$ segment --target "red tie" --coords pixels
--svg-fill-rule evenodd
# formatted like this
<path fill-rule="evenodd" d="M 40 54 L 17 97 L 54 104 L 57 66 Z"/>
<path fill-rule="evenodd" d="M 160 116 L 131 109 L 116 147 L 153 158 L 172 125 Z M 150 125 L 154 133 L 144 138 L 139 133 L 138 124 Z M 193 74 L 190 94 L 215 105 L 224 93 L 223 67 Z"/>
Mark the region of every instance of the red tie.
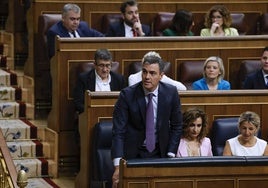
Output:
<path fill-rule="evenodd" d="M 133 37 L 137 37 L 137 33 L 135 29 L 132 29 L 133 35 Z"/>

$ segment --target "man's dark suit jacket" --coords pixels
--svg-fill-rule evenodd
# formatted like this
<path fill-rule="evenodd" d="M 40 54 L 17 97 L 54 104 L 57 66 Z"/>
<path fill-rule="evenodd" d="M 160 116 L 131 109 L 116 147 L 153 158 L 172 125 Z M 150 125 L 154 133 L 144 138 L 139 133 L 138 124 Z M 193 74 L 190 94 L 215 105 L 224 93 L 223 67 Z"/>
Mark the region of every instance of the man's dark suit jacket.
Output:
<path fill-rule="evenodd" d="M 105 36 L 108 37 L 125 37 L 125 31 L 124 22 L 120 21 L 122 22 L 117 22 L 110 25 L 108 30 Z M 145 36 L 151 36 L 151 31 L 149 26 L 147 25 L 142 24 L 142 29 L 145 34 Z"/>
<path fill-rule="evenodd" d="M 49 58 L 53 57 L 55 53 L 55 39 L 56 35 L 59 35 L 61 37 L 70 37 L 70 36 L 67 29 L 63 26 L 63 22 L 61 21 L 59 21 L 59 22 L 53 25 L 47 32 L 47 40 L 48 52 Z M 78 27 L 77 31 L 80 37 L 103 37 L 104 35 L 100 32 L 90 28 L 89 27 L 87 23 L 83 21 L 81 21 Z"/>
<path fill-rule="evenodd" d="M 263 69 L 259 70 L 258 71 L 247 76 L 243 85 L 243 89 L 267 89 L 268 87 L 267 88 L 263 75 L 262 70 Z"/>
<path fill-rule="evenodd" d="M 121 90 L 119 98 L 114 107 L 113 120 L 113 134 L 111 154 L 113 159 L 122 157 L 126 159 L 137 158 L 139 152 L 139 148 L 144 144 L 146 127 L 146 105 L 145 96 L 142 84 L 142 82 L 138 83 Z M 170 152 L 176 154 L 178 147 L 180 138 L 182 131 L 182 119 L 180 99 L 176 87 L 161 82 L 159 83 L 158 96 L 157 121 L 156 125 L 158 142 L 160 150 L 161 157 L 167 157 L 167 153 Z"/>
<path fill-rule="evenodd" d="M 73 93 L 73 99 L 75 106 L 77 112 L 82 113 L 84 110 L 84 94 L 86 90 L 95 91 L 96 80 L 95 69 L 93 69 L 88 72 L 81 73 L 78 77 L 77 80 Z M 122 75 L 115 73 L 111 71 L 110 73 L 111 77 L 111 80 L 110 85 L 111 91 L 121 91 L 126 85 L 126 83 L 124 78 Z"/>

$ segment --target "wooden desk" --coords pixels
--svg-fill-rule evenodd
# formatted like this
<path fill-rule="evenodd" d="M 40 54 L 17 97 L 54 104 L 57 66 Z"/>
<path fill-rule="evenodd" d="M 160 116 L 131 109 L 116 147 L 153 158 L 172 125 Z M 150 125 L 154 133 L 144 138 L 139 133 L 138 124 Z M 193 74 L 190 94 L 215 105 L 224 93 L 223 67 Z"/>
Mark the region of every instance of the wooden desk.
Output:
<path fill-rule="evenodd" d="M 203 109 L 208 114 L 208 129 L 211 130 L 212 123 L 214 119 L 228 117 L 238 116 L 243 112 L 248 110 L 256 112 L 260 115 L 262 124 L 261 130 L 263 139 L 268 140 L 268 116 L 266 116 L 268 109 L 268 92 L 265 90 L 232 90 L 228 91 L 182 91 L 178 93 L 180 97 L 183 110 L 192 106 L 197 106 Z M 92 169 L 91 163 L 92 141 L 93 130 L 94 126 L 97 122 L 111 120 L 115 102 L 118 98 L 119 92 L 90 92 L 85 97 L 85 112 L 79 117 L 79 128 L 81 139 L 81 169 L 76 179 L 76 187 L 88 187 L 90 181 Z"/>

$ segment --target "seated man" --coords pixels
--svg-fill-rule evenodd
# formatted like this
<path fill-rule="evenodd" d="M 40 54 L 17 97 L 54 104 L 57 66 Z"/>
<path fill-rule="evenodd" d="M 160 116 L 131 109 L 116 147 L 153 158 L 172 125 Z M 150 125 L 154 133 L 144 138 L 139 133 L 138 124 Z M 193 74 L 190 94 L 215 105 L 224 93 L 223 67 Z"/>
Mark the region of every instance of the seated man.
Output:
<path fill-rule="evenodd" d="M 120 10 L 122 15 L 123 21 L 121 22 L 117 22 L 113 24 L 111 24 L 106 35 L 106 37 L 133 37 L 146 36 L 150 36 L 151 34 L 150 27 L 147 25 L 141 24 L 139 16 L 138 7 L 138 3 L 134 0 L 128 0 L 123 3 L 122 4 Z"/>
<path fill-rule="evenodd" d="M 163 75 L 161 81 L 162 82 L 167 83 L 173 85 L 178 89 L 176 90 L 185 90 L 187 89 L 185 85 L 184 85 L 180 82 L 177 81 L 170 78 L 165 75 Z M 128 82 L 129 86 L 133 85 L 141 81 L 142 79 L 142 71 L 140 71 L 134 74 L 131 74 L 128 78 Z M 143 59 L 147 56 L 153 55 L 158 57 L 161 58 L 159 54 L 155 52 L 150 52 L 144 55 Z M 151 54 L 151 53 L 155 53 L 156 54 Z"/>
<path fill-rule="evenodd" d="M 124 77 L 121 75 L 111 71 L 112 56 L 110 52 L 106 49 L 100 49 L 96 51 L 94 59 L 95 59 L 95 69 L 90 70 L 89 72 L 85 72 L 80 74 L 77 79 L 76 85 L 74 89 L 73 95 L 74 99 L 73 100 L 75 105 L 76 111 L 81 114 L 84 110 L 84 94 L 86 90 L 95 91 L 119 91 L 125 87 L 126 83 Z"/>
<path fill-rule="evenodd" d="M 84 21 L 80 21 L 80 14 L 81 10 L 79 6 L 75 4 L 67 4 L 63 6 L 62 16 L 62 20 L 55 24 L 48 30 L 47 34 L 47 38 L 48 50 L 49 58 L 53 57 L 55 53 L 55 38 L 57 34 L 61 37 L 69 37 L 73 38 L 86 37 L 101 37 L 105 36 L 101 33 L 93 29 L 89 28 L 88 24 Z"/>
<path fill-rule="evenodd" d="M 258 71 L 251 74 L 246 77 L 243 87 L 243 89 L 267 89 L 268 87 L 268 46 L 264 48 L 263 53 L 261 59 L 261 61 L 262 69 L 258 70 Z"/>

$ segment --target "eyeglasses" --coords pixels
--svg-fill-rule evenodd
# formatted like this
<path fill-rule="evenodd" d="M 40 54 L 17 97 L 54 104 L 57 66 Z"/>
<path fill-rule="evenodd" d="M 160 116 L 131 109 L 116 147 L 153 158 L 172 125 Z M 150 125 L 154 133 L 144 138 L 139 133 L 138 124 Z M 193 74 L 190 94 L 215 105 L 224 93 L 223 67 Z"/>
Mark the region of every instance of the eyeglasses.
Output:
<path fill-rule="evenodd" d="M 222 19 L 222 16 L 212 16 L 211 20 L 212 19 Z"/>
<path fill-rule="evenodd" d="M 100 67 L 102 70 L 105 66 L 107 69 L 111 69 L 111 64 L 97 64 L 96 66 Z"/>

